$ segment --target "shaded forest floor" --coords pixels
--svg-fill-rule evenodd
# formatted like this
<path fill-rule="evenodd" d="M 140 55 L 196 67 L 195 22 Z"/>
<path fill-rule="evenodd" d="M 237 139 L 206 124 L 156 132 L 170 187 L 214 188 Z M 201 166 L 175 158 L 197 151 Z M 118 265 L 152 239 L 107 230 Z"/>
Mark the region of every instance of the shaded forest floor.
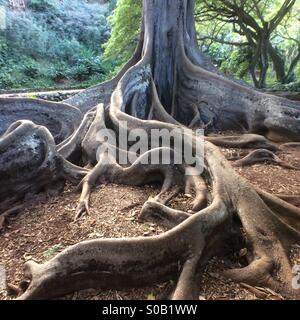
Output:
<path fill-rule="evenodd" d="M 73 186 L 66 186 L 65 194 L 52 198 L 47 198 L 43 193 L 28 201 L 25 209 L 22 213 L 10 218 L 8 223 L 0 233 L 0 265 L 5 267 L 9 283 L 16 284 L 21 280 L 23 263 L 32 259 L 38 262 L 46 261 L 65 248 L 80 241 L 98 238 L 112 238 L 146 236 L 159 234 L 165 231 L 153 224 L 138 221 L 137 217 L 145 201 L 159 192 L 159 186 L 132 187 L 109 184 L 96 188 L 91 196 L 91 215 L 75 223 L 73 221 L 79 195 Z M 232 299 L 285 299 L 271 291 L 265 290 L 260 291 L 261 294 L 254 294 L 253 290 L 225 279 L 220 275 L 222 270 L 229 267 L 241 266 L 246 250 L 242 246 L 240 252 L 233 252 L 222 258 L 213 258 L 204 271 L 199 284 L 201 291 L 199 299 L 205 300 Z M 266 164 L 260 164 L 249 167 L 236 169 L 239 174 L 249 180 L 255 185 L 273 194 L 300 195 L 300 172 Z M 62 299 L 123 299 L 165 299 L 172 289 L 172 281 L 151 287 L 118 291 L 87 290 L 83 292 L 72 294 Z M 300 150 L 288 150 L 278 154 L 281 159 L 293 165 L 300 167 Z M 173 200 L 172 207 L 184 209 L 189 208 L 191 200 L 188 196 L 182 194 Z M 294 264 L 300 264 L 300 246 L 296 245 L 291 252 L 291 258 Z M 235 155 L 240 150 L 222 149 L 225 154 Z M 0 291 L 0 299 L 10 299 L 6 291 Z"/>

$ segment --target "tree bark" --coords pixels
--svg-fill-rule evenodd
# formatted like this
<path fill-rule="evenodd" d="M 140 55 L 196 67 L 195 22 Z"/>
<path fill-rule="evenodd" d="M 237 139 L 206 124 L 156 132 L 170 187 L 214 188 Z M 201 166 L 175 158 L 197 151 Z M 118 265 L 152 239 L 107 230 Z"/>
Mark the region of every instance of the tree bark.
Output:
<path fill-rule="evenodd" d="M 291 82 L 295 81 L 296 77 L 295 74 L 295 70 L 297 66 L 300 61 L 300 46 L 299 44 L 298 53 L 292 61 L 287 74 L 285 78 L 285 83 L 287 84 Z"/>
<path fill-rule="evenodd" d="M 293 59 L 289 67 L 287 72 L 286 73 L 285 66 L 285 62 L 284 60 L 272 45 L 270 43 L 269 49 L 269 53 L 270 57 L 272 60 L 276 74 L 278 82 L 279 82 L 283 84 L 288 84 L 294 81 L 295 81 L 295 70 L 300 60 L 300 47 L 298 53 Z"/>
<path fill-rule="evenodd" d="M 273 46 L 270 43 L 269 48 L 269 54 L 271 59 L 273 63 L 274 69 L 276 73 L 277 81 L 284 84 L 286 75 L 285 68 L 285 61 Z"/>

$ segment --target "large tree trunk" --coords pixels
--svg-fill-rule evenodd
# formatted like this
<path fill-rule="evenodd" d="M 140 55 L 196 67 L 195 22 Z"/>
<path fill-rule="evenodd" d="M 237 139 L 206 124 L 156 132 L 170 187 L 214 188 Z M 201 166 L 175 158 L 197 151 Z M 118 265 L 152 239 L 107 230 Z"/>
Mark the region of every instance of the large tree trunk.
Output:
<path fill-rule="evenodd" d="M 150 81 L 154 82 L 158 97 L 165 111 L 179 122 L 187 126 L 196 127 L 206 127 L 207 133 L 230 130 L 259 133 L 263 134 L 274 140 L 299 140 L 300 134 L 299 105 L 288 100 L 278 98 L 255 91 L 239 83 L 229 80 L 222 75 L 217 73 L 200 52 L 196 43 L 196 34 L 193 14 L 194 10 L 194 1 L 150 1 L 144 4 L 144 18 L 140 45 L 143 49 L 137 51 L 135 57 L 139 62 L 134 69 L 144 70 L 145 79 L 143 84 L 148 85 L 148 98 L 147 107 L 142 106 L 142 110 L 137 110 L 129 106 L 125 111 L 141 118 L 155 118 L 161 120 L 162 109 L 154 111 L 149 106 L 153 97 L 152 87 Z M 95 103 L 89 105 L 85 98 L 86 92 L 66 101 L 84 109 L 93 107 Z M 103 101 L 100 86 L 95 93 L 97 98 Z M 262 76 L 261 85 L 266 77 Z M 117 82 L 113 82 L 115 87 Z M 267 67 L 265 66 L 263 74 Z"/>
<path fill-rule="evenodd" d="M 113 288 L 146 284 L 168 279 L 179 271 L 179 280 L 172 297 L 176 299 L 197 298 L 196 278 L 207 259 L 223 250 L 224 240 L 237 235 L 244 238 L 248 247 L 247 264 L 243 269 L 230 270 L 225 274 L 234 280 L 254 285 L 267 286 L 288 297 L 299 297 L 299 290 L 294 290 L 291 285 L 293 275 L 287 253 L 291 245 L 300 241 L 300 210 L 291 205 L 252 186 L 237 174 L 215 145 L 240 148 L 255 147 L 276 151 L 277 147 L 261 136 L 251 134 L 240 137 L 208 138 L 203 141 L 190 128 L 205 128 L 207 132 L 230 130 L 258 132 L 277 140 L 299 140 L 299 105 L 291 101 L 263 94 L 241 84 L 228 79 L 215 71 L 198 50 L 193 16 L 194 0 L 144 0 L 143 24 L 140 41 L 136 53 L 114 80 L 90 89 L 67 101 L 85 112 L 89 110 L 75 132 L 51 151 L 59 161 L 61 172 L 55 167 L 52 181 L 64 177 L 74 181 L 85 175 L 80 185 L 82 192 L 75 219 L 89 212 L 89 196 L 94 185 L 108 181 L 133 185 L 140 185 L 155 181 L 162 183 L 161 193 L 153 199 L 146 202 L 141 213 L 142 219 L 151 219 L 168 227 L 170 231 L 156 237 L 131 239 L 87 241 L 69 248 L 45 264 L 27 263 L 26 275 L 30 280 L 30 286 L 19 299 L 32 299 L 56 297 L 73 291 L 92 287 Z M 142 129 L 150 136 L 152 129 L 164 129 L 171 131 L 185 128 L 183 135 L 188 138 L 187 143 L 198 161 L 204 160 L 195 147 L 199 143 L 205 147 L 203 175 L 196 172 L 193 166 L 184 162 L 180 165 L 175 162 L 176 145 L 166 145 L 161 141 L 159 147 L 141 152 L 137 161 L 127 167 L 118 165 L 119 158 L 107 152 L 112 146 L 109 140 L 97 139 L 97 133 L 106 127 L 115 131 Z M 193 214 L 168 208 L 168 203 L 178 190 L 194 194 Z M 260 150 L 241 161 L 237 165 L 268 159 L 281 164 L 271 151 Z M 145 164 L 144 160 L 153 155 L 160 157 L 167 150 L 172 155 L 170 164 Z M 116 152 L 128 155 L 133 152 L 118 144 Z M 13 141 L 17 136 L 12 127 L 7 133 Z M 68 159 L 90 169 L 81 169 L 70 164 Z M 17 146 L 24 148 L 24 141 L 15 140 Z M 186 169 L 195 174 L 185 176 Z M 41 169 L 41 162 L 37 161 L 36 166 Z M 6 160 L 7 154 L 1 154 Z"/>

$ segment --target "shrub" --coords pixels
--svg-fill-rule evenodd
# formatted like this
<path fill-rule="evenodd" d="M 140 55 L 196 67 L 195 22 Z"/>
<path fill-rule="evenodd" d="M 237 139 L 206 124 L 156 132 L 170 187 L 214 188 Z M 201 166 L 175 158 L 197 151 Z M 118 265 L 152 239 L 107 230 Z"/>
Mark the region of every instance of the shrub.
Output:
<path fill-rule="evenodd" d="M 53 0 L 27 0 L 27 6 L 28 8 L 33 10 L 34 11 L 41 11 L 50 10 L 54 10 L 57 5 L 57 2 L 59 1 Z"/>
<path fill-rule="evenodd" d="M 222 61 L 220 69 L 224 72 L 228 74 L 231 74 L 235 76 L 240 79 L 244 78 L 248 73 L 249 67 L 249 62 L 251 58 L 251 50 L 247 47 L 244 47 L 233 50 L 226 60 Z"/>
<path fill-rule="evenodd" d="M 300 81 L 296 81 L 288 84 L 276 84 L 271 87 L 271 90 L 274 91 L 283 91 L 296 92 L 300 92 Z"/>
<path fill-rule="evenodd" d="M 110 12 L 108 5 L 101 5 L 97 3 L 89 3 L 84 0 L 27 0 L 28 7 L 27 11 L 17 11 L 7 8 L 7 29 L 0 33 L 0 88 L 17 88 L 21 86 L 38 87 L 42 84 L 53 85 L 68 82 L 72 85 L 74 81 L 87 80 L 94 75 L 98 77 L 103 75 L 105 68 L 102 64 L 102 45 L 108 38 L 110 34 L 110 29 L 106 19 Z"/>

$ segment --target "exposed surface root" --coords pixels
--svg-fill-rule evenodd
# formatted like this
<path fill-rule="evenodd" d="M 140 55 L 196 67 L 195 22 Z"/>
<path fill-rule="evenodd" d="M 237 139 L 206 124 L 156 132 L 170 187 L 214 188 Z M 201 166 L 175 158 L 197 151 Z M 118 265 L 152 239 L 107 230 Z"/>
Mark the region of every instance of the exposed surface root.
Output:
<path fill-rule="evenodd" d="M 27 120 L 22 120 L 12 124 L 0 138 L 0 180 L 6 182 L 0 185 L 0 196 L 1 206 L 3 206 L 7 200 L 12 199 L 18 200 L 29 193 L 37 193 L 47 186 L 52 184 L 61 179 L 66 179 L 77 183 L 86 175 L 88 171 L 82 168 L 77 167 L 66 160 L 56 151 L 56 147 L 53 136 L 45 127 L 37 125 Z"/>
<path fill-rule="evenodd" d="M 12 215 L 19 213 L 24 207 L 24 205 L 18 205 L 6 211 L 0 215 L 0 232 L 4 226 L 5 223 L 7 218 Z"/>
<path fill-rule="evenodd" d="M 278 194 L 277 197 L 294 206 L 299 207 L 300 207 L 300 196 L 284 195 Z"/>
<path fill-rule="evenodd" d="M 280 147 L 283 149 L 289 148 L 296 149 L 300 148 L 300 143 L 294 142 L 295 143 L 291 142 L 293 143 L 286 143 L 281 145 Z"/>
<path fill-rule="evenodd" d="M 100 240 L 81 243 L 64 251 L 60 255 L 43 265 L 27 264 L 27 275 L 31 279 L 30 286 L 20 299 L 48 298 L 89 287 L 102 288 L 143 284 L 167 278 L 181 265 L 179 280 L 173 295 L 174 299 L 195 298 L 197 291 L 193 285 L 199 261 L 205 260 L 204 249 L 211 246 L 210 252 L 214 251 L 213 246 L 218 242 L 215 238 L 217 229 L 231 221 L 233 212 L 237 213 L 245 231 L 245 236 L 252 251 L 249 255 L 249 267 L 225 272 L 227 276 L 237 281 L 253 285 L 266 286 L 289 297 L 295 297 L 298 293 L 292 290 L 290 284 L 292 275 L 285 249 L 299 238 L 299 214 L 291 206 L 287 212 L 288 205 L 283 202 L 278 203 L 261 191 L 257 194 L 249 185 L 238 178 L 215 147 L 206 142 L 206 159 L 213 188 L 212 194 L 213 202 L 209 207 L 193 215 L 169 208 L 165 205 L 152 199 L 145 203 L 140 218 L 149 219 L 173 230 L 155 238 L 142 239 Z M 92 186 L 100 180 L 137 185 L 155 181 L 163 182 L 173 177 L 170 181 L 185 181 L 175 176 L 182 171 L 168 166 L 164 168 L 161 164 L 156 168 L 150 165 L 146 166 L 142 164 L 143 155 L 131 167 L 123 168 L 113 159 L 107 160 L 108 154 L 101 155 L 96 170 L 91 171 L 83 181 L 84 196 L 81 200 L 81 209 L 87 210 L 87 202 Z M 158 169 L 163 175 L 152 175 Z M 162 152 L 161 148 L 150 152 Z M 254 206 L 258 210 L 254 212 L 250 209 Z M 255 221 L 261 221 L 258 226 Z M 146 258 L 151 256 L 151 262 Z M 135 261 L 134 266 L 130 261 Z"/>
<path fill-rule="evenodd" d="M 289 164 L 282 160 L 272 152 L 268 150 L 263 149 L 260 149 L 253 151 L 250 153 L 245 157 L 234 162 L 233 165 L 237 167 L 240 167 L 253 165 L 259 163 L 264 163 L 266 162 L 278 165 L 285 168 L 293 170 L 300 170 L 300 169 L 296 167 Z M 235 159 L 228 159 L 231 160 L 237 160 Z"/>
<path fill-rule="evenodd" d="M 295 206 L 272 195 L 268 193 L 258 189 L 258 193 L 266 204 L 269 206 L 273 213 L 273 214 L 277 215 L 277 217 L 283 221 L 285 226 L 288 225 L 292 226 L 296 229 L 294 230 L 299 230 L 300 224 L 299 220 L 300 216 L 300 209 Z M 293 232 L 293 228 L 289 230 Z"/>
<path fill-rule="evenodd" d="M 10 125 L 19 120 L 29 120 L 33 122 L 37 125 L 42 125 L 48 128 L 53 136 L 56 143 L 60 143 L 71 135 L 81 122 L 82 117 L 82 113 L 76 108 L 66 104 L 49 102 L 43 100 L 18 98 L 0 98 L 0 137 L 7 130 Z"/>
<path fill-rule="evenodd" d="M 167 228 L 171 229 L 178 225 L 190 217 L 192 215 L 185 212 L 177 210 L 172 209 L 158 202 L 152 200 L 148 200 L 144 205 L 139 216 L 140 219 L 148 221 L 152 221 Z"/>
<path fill-rule="evenodd" d="M 241 136 L 237 136 L 215 137 L 207 137 L 206 139 L 210 142 L 217 146 L 227 148 L 231 148 L 252 149 L 266 149 L 272 151 L 276 151 L 278 150 L 277 146 L 264 137 L 259 135 L 253 134 L 245 134 Z"/>

